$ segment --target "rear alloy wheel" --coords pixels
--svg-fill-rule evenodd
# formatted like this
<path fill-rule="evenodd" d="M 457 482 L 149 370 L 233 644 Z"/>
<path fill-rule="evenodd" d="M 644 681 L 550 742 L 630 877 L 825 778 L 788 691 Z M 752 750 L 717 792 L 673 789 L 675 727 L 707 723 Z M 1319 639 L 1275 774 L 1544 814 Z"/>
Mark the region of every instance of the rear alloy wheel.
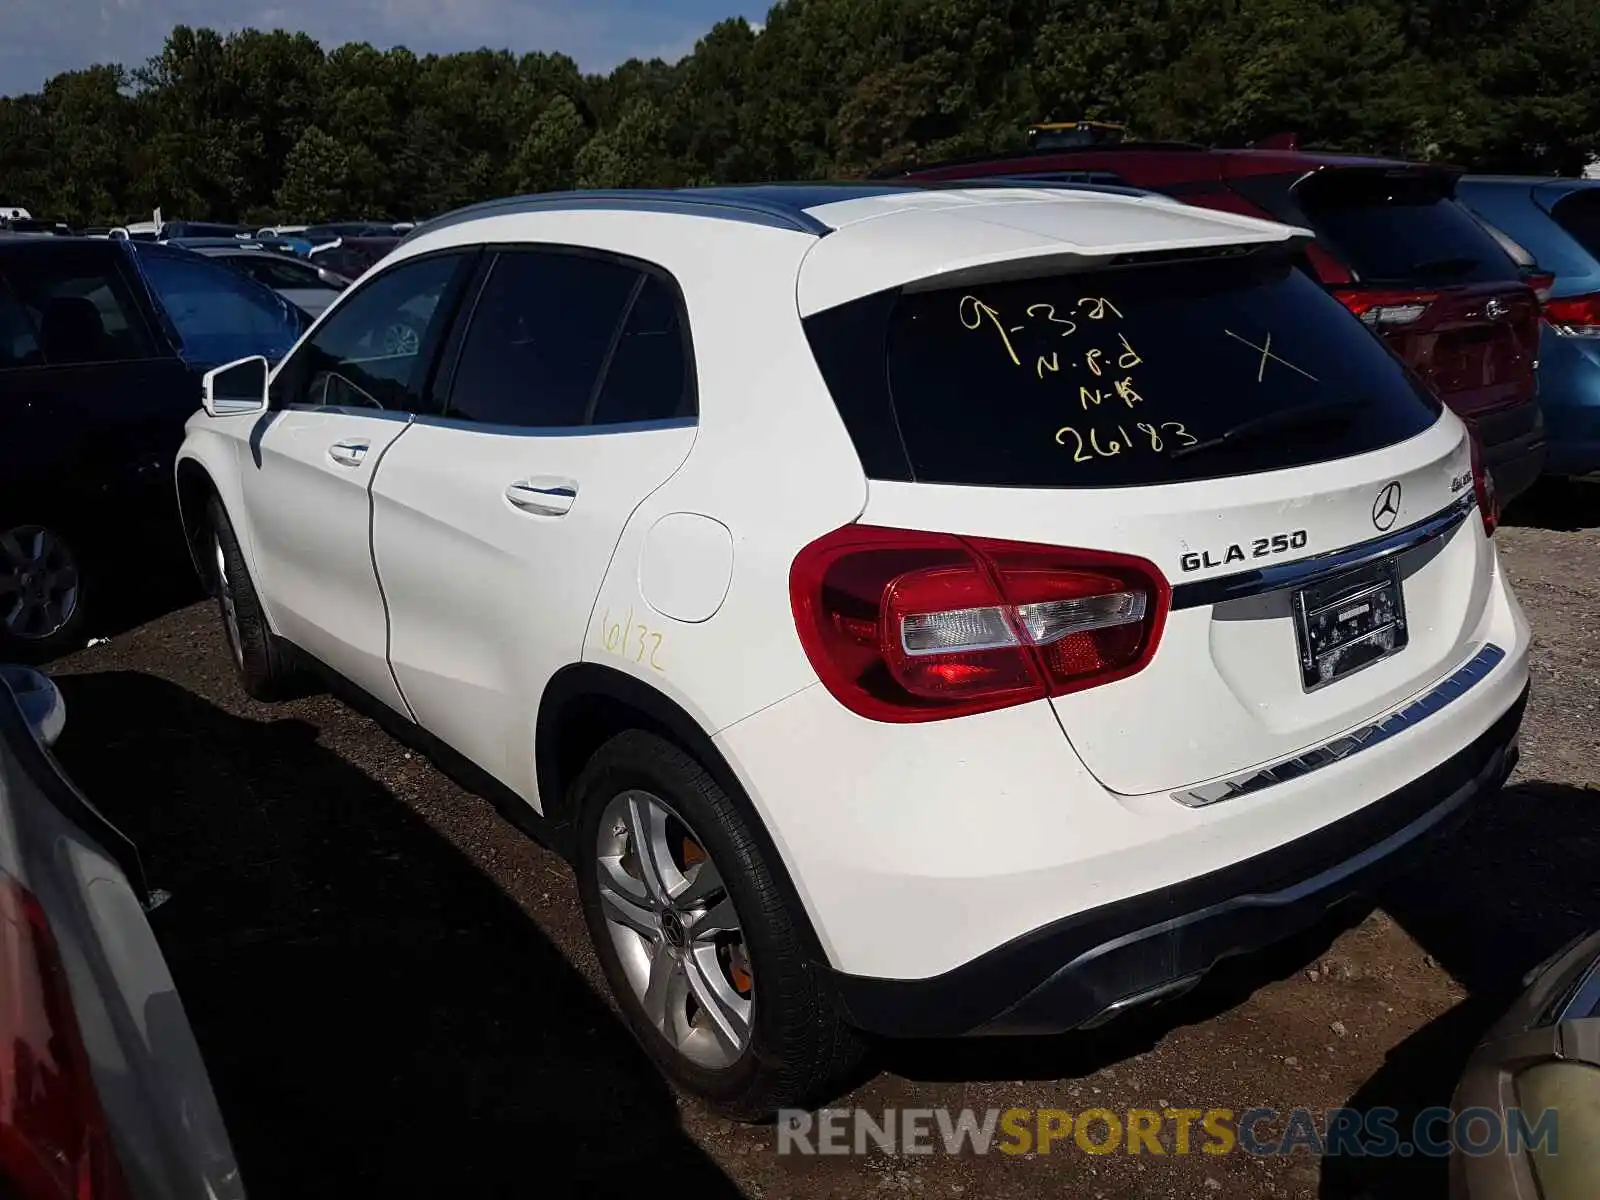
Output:
<path fill-rule="evenodd" d="M 629 790 L 612 799 L 601 818 L 597 850 L 599 896 L 611 942 L 630 987 L 648 1022 L 679 1054 L 706 1069 L 724 1069 L 736 1062 L 749 1045 L 753 980 L 739 918 L 717 867 L 692 827 L 659 797 L 643 790 Z"/>
<path fill-rule="evenodd" d="M 83 573 L 78 557 L 58 532 L 38 524 L 23 524 L 0 529 L 0 653 L 0 657 L 15 657 L 37 662 L 64 651 L 75 640 L 83 619 Z"/>
<path fill-rule="evenodd" d="M 741 1120 L 763 1120 L 784 1108 L 813 1106 L 834 1096 L 851 1081 L 863 1056 L 862 1042 L 843 1020 L 817 952 L 801 934 L 800 920 L 768 863 L 768 845 L 717 781 L 690 754 L 655 734 L 630 729 L 613 737 L 595 752 L 573 787 L 578 813 L 575 864 L 586 923 L 611 989 L 633 1033 L 667 1076 L 717 1110 Z"/>

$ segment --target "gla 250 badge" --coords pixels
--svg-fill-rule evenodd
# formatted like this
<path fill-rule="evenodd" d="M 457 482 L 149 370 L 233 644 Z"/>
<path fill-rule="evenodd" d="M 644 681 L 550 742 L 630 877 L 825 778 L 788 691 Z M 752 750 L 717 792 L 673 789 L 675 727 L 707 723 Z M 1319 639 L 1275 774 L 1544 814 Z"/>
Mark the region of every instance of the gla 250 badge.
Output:
<path fill-rule="evenodd" d="M 1215 553 L 1210 550 L 1183 554 L 1179 560 L 1181 570 L 1186 573 L 1250 560 L 1270 557 L 1304 548 L 1308 541 L 1307 531 L 1303 529 L 1256 539 L 1248 543 L 1233 543 Z"/>

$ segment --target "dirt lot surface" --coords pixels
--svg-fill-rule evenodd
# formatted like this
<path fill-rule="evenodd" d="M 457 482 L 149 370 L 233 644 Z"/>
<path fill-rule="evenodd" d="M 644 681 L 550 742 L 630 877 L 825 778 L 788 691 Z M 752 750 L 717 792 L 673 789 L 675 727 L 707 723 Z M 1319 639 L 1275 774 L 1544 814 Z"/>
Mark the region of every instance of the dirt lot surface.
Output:
<path fill-rule="evenodd" d="M 214 1077 L 252 1197 L 446 1197 L 635 1194 L 643 1187 L 706 1196 L 1168 1197 L 1441 1196 L 1445 1177 L 1439 1160 L 1083 1153 L 1063 1142 L 1049 1156 L 778 1157 L 773 1129 L 733 1126 L 676 1097 L 654 1072 L 611 1012 L 565 866 L 375 725 L 325 695 L 269 707 L 245 701 L 233 680 L 213 608 L 192 602 L 56 664 L 70 719 L 58 754 L 79 783 L 142 845 L 153 882 L 173 895 L 153 917 Z M 1574 513 L 1563 500 L 1496 538 L 1536 633 L 1534 692 L 1524 729 L 1522 765 L 1507 792 L 1374 905 L 1337 914 L 1312 935 L 1216 974 L 1194 994 L 1092 1033 L 1059 1039 L 892 1046 L 846 1104 L 883 1107 L 1229 1108 L 1393 1105 L 1404 1114 L 1447 1100 L 1464 1056 L 1531 966 L 1600 919 L 1600 503 Z"/>

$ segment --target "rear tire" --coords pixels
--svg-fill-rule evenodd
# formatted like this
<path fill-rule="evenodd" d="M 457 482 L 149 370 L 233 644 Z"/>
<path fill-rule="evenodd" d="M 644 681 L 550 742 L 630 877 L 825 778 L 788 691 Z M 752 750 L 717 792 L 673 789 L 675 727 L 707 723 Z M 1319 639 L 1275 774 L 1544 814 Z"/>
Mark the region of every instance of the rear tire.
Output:
<path fill-rule="evenodd" d="M 575 862 L 585 920 L 612 992 L 637 1039 L 669 1078 L 722 1113 L 743 1121 L 765 1120 L 784 1107 L 815 1107 L 849 1085 L 864 1056 L 862 1040 L 842 1019 L 833 994 L 808 953 L 763 853 L 740 809 L 701 765 L 677 746 L 653 734 L 635 730 L 616 735 L 596 752 L 574 786 L 580 813 Z M 676 896 L 663 904 L 651 904 L 650 876 L 666 881 L 653 894 Z M 654 867 L 646 867 L 636 847 L 651 844 Z M 658 968 L 665 979 L 650 1002 Z"/>
<path fill-rule="evenodd" d="M 297 674 L 286 644 L 271 632 L 227 513 L 219 497 L 213 496 L 208 503 L 208 524 L 203 560 L 219 605 L 225 643 L 245 693 L 256 700 L 272 700 L 287 695 Z"/>
<path fill-rule="evenodd" d="M 74 541 L 68 539 L 57 526 L 0 518 L 0 661 L 15 661 L 34 665 L 81 647 L 90 589 L 85 563 Z"/>

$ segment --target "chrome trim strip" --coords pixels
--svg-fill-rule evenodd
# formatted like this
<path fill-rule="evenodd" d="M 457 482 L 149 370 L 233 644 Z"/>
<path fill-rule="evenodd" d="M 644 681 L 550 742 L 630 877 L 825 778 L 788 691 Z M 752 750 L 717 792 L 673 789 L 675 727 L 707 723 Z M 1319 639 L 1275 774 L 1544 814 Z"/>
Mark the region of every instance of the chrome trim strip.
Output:
<path fill-rule="evenodd" d="M 1418 523 L 1396 532 L 1340 550 L 1295 561 L 1173 586 L 1171 606 L 1173 610 L 1207 606 L 1293 587 L 1306 586 L 1324 578 L 1383 557 L 1415 549 L 1451 532 L 1476 508 L 1475 495 L 1470 490 L 1444 509 Z"/>
<path fill-rule="evenodd" d="M 1470 691 L 1506 658 L 1506 652 L 1496 644 L 1486 643 L 1472 658 L 1429 691 L 1382 718 L 1307 751 L 1263 768 L 1255 768 L 1226 779 L 1171 793 L 1174 800 L 1194 809 L 1258 791 L 1298 777 L 1343 760 L 1415 727 Z"/>

